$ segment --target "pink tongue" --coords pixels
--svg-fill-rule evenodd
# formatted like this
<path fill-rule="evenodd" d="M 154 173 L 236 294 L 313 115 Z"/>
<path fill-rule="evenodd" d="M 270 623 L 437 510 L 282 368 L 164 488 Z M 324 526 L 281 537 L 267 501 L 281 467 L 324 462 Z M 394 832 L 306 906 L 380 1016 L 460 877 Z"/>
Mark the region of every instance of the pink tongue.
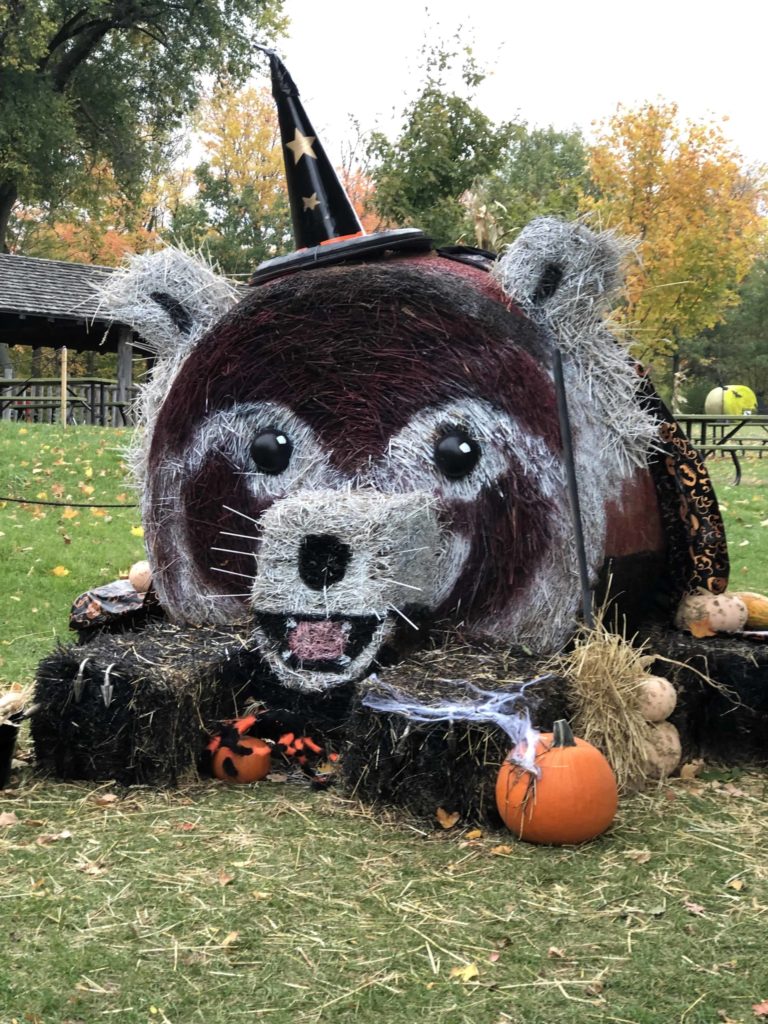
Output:
<path fill-rule="evenodd" d="M 343 655 L 346 643 L 342 623 L 338 621 L 322 620 L 320 621 L 302 621 L 287 634 L 288 649 L 301 661 L 321 660 L 333 660 Z"/>

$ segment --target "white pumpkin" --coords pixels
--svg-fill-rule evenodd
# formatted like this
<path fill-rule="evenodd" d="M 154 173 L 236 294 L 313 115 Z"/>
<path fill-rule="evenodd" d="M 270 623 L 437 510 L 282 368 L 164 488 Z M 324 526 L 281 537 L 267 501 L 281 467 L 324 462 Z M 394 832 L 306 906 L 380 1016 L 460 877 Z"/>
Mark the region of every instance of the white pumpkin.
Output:
<path fill-rule="evenodd" d="M 648 778 L 655 779 L 662 779 L 671 774 L 679 765 L 682 753 L 680 738 L 677 728 L 669 722 L 663 722 L 649 726 L 648 738 L 646 742 L 646 756 L 645 773 Z"/>
<path fill-rule="evenodd" d="M 674 624 L 677 629 L 688 629 L 691 624 L 709 618 L 709 613 L 716 596 L 703 588 L 697 588 L 695 592 L 684 595 L 679 604 L 675 615 Z"/>
<path fill-rule="evenodd" d="M 151 585 L 152 573 L 149 563 L 144 559 L 133 564 L 129 571 L 128 577 L 129 581 L 136 591 L 140 593 L 146 593 Z"/>
<path fill-rule="evenodd" d="M 718 632 L 733 633 L 743 630 L 748 618 L 748 610 L 746 604 L 741 598 L 726 593 L 715 597 L 709 608 L 709 622 L 712 629 Z"/>
<path fill-rule="evenodd" d="M 638 682 L 639 698 L 638 711 L 646 722 L 653 723 L 661 722 L 668 718 L 674 710 L 677 702 L 677 693 L 673 685 L 665 678 L 653 675 L 646 675 Z"/>

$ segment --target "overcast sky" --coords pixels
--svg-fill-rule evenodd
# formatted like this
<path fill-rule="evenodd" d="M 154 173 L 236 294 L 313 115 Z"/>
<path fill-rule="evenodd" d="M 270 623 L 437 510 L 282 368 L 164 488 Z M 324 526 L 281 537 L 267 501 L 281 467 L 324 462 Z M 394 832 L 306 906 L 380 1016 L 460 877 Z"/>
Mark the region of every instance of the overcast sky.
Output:
<path fill-rule="evenodd" d="M 290 36 L 281 46 L 282 55 L 301 92 L 303 102 L 332 159 L 338 161 L 341 144 L 353 134 L 348 117 L 356 117 L 364 130 L 379 126 L 392 134 L 397 124 L 392 115 L 417 93 L 419 52 L 424 41 L 450 40 L 457 29 L 490 73 L 475 101 L 494 120 L 521 118 L 533 126 L 580 127 L 588 133 L 592 122 L 610 116 L 619 102 L 631 106 L 660 97 L 677 102 L 683 115 L 695 119 L 729 118 L 725 130 L 748 162 L 768 162 L 768 58 L 768 7 L 763 0 L 736 0 L 715 4 L 702 0 L 643 0 L 636 2 L 593 0 L 516 3 L 506 0 L 434 0 L 427 6 L 418 0 L 286 0 L 285 9 L 291 18 Z"/>

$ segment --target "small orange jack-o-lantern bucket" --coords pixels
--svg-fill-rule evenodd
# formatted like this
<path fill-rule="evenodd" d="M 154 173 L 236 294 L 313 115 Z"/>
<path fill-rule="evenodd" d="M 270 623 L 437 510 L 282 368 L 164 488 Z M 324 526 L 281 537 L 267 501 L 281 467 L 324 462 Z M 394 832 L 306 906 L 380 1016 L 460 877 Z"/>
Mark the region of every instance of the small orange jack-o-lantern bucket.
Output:
<path fill-rule="evenodd" d="M 212 772 L 216 778 L 232 783 L 249 783 L 261 780 L 270 772 L 271 750 L 268 744 L 257 738 L 242 735 L 232 746 L 221 745 L 215 752 L 212 761 Z"/>

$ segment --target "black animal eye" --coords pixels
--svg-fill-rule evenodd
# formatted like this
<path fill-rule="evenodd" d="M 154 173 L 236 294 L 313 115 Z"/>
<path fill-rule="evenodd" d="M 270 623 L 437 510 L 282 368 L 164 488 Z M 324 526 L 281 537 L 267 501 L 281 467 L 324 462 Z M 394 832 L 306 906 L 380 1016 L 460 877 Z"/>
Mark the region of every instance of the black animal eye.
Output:
<path fill-rule="evenodd" d="M 250 450 L 252 458 L 258 471 L 266 474 L 277 475 L 283 472 L 289 464 L 293 449 L 293 444 L 284 432 L 274 429 L 269 429 L 259 433 L 252 442 Z"/>
<path fill-rule="evenodd" d="M 461 428 L 455 428 L 445 432 L 436 442 L 434 448 L 434 460 L 437 467 L 448 479 L 457 480 L 468 476 L 475 468 L 482 453 L 480 445 L 467 431 Z"/>

